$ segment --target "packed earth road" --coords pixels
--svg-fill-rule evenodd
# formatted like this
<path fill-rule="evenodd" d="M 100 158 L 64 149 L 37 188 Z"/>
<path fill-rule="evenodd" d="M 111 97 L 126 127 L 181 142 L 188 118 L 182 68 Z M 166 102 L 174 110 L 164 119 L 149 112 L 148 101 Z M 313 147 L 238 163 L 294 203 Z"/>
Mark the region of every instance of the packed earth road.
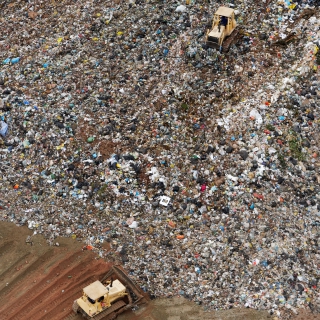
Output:
<path fill-rule="evenodd" d="M 31 302 L 27 286 L 22 287 L 22 302 L 2 305 L 7 318 L 21 318 L 22 307 L 30 319 L 38 314 L 51 319 L 56 314 L 54 303 L 63 306 L 60 312 L 67 312 L 69 305 L 62 296 L 49 300 L 46 295 L 68 285 L 68 296 L 76 296 L 74 276 L 82 285 L 101 275 L 102 269 L 92 274 L 91 257 L 97 263 L 121 263 L 135 282 L 152 298 L 184 298 L 206 311 L 245 308 L 261 310 L 273 319 L 291 319 L 303 311 L 317 318 L 320 311 L 319 277 L 320 175 L 319 133 L 320 97 L 320 25 L 318 0 L 286 0 L 174 1 L 124 0 L 103 1 L 89 0 L 13 1 L 8 0 L 0 2 L 0 221 L 26 227 L 35 238 L 44 237 L 46 246 L 44 259 L 36 258 L 41 252 L 32 247 L 13 262 L 13 268 L 1 259 L 5 273 L 2 279 L 5 293 L 17 295 L 20 287 L 5 286 L 13 280 L 27 284 L 29 274 L 49 272 L 49 278 L 33 278 L 35 293 L 41 303 Z M 211 26 L 213 15 L 221 5 L 234 9 L 238 32 L 227 53 L 209 47 L 205 44 L 205 34 Z M 64 254 L 47 265 L 45 261 L 58 251 L 56 244 L 71 240 L 81 244 L 80 255 L 66 245 Z M 55 286 L 54 273 L 61 273 L 60 267 L 76 271 Z M 8 235 L 2 249 L 6 255 L 12 251 L 15 240 Z M 75 274 L 80 265 L 88 269 L 83 278 Z"/>

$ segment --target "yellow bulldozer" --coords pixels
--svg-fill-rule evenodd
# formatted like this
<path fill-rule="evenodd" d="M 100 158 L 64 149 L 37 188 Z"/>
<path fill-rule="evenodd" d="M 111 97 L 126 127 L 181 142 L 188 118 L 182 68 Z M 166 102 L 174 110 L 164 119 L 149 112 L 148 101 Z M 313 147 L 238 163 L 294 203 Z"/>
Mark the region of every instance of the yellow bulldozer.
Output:
<path fill-rule="evenodd" d="M 126 274 L 122 269 L 117 266 L 113 266 L 111 270 L 100 281 L 98 280 L 83 288 L 83 296 L 73 302 L 73 312 L 82 314 L 83 317 L 89 320 L 110 320 L 115 319 L 117 315 L 137 304 L 142 303 L 147 301 L 147 299 L 140 289 Z"/>
<path fill-rule="evenodd" d="M 209 47 L 219 49 L 220 51 L 227 52 L 236 39 L 238 34 L 238 30 L 236 29 L 237 23 L 236 24 L 234 9 L 227 7 L 219 7 L 214 15 L 211 29 L 207 30 L 205 38 L 206 44 Z"/>

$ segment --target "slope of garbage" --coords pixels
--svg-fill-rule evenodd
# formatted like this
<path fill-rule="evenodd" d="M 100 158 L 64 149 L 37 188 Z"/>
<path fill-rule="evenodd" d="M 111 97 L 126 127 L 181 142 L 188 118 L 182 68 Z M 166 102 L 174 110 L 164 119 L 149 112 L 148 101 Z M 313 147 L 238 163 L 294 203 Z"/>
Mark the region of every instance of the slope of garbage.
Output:
<path fill-rule="evenodd" d="M 320 176 L 319 143 L 319 1 L 271 1 L 236 0 L 227 2 L 192 1 L 189 5 L 175 1 L 120 0 L 108 1 L 85 0 L 17 1 L 6 0 L 0 3 L 0 157 L 1 180 L 0 219 L 26 226 L 37 234 L 42 234 L 52 246 L 59 235 L 82 239 L 88 247 L 110 261 L 120 261 L 144 290 L 154 297 L 181 295 L 211 310 L 245 307 L 267 310 L 274 317 L 289 319 L 301 309 L 319 313 L 319 188 Z M 220 4 L 234 8 L 240 36 L 226 54 L 205 46 L 204 36 Z M 107 242 L 111 250 L 103 248 Z"/>

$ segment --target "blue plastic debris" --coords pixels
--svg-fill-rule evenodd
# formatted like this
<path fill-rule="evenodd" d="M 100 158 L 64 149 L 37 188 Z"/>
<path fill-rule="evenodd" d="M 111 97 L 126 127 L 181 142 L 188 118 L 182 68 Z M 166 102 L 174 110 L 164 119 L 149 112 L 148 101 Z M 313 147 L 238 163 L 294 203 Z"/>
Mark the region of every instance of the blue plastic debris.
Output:
<path fill-rule="evenodd" d="M 15 57 L 17 58 L 12 58 L 11 61 L 12 64 L 15 64 L 19 62 L 20 61 L 20 57 Z"/>
<path fill-rule="evenodd" d="M 4 137 L 6 136 L 8 131 L 8 127 L 7 123 L 3 122 L 5 121 L 0 121 L 0 134 L 3 138 Z"/>

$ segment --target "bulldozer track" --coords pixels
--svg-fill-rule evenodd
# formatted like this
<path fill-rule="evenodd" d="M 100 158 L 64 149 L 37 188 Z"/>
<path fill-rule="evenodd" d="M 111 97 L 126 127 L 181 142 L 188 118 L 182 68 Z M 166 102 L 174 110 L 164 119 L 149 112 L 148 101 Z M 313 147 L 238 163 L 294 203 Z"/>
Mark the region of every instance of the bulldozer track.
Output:
<path fill-rule="evenodd" d="M 115 318 L 117 315 L 117 311 L 118 311 L 125 306 L 126 306 L 126 303 L 122 300 L 118 300 L 120 301 L 115 302 L 111 307 L 105 310 L 96 316 L 95 316 L 92 318 L 88 317 L 87 319 L 100 320 L 104 319 L 105 320 L 110 320 L 115 319 Z"/>
<path fill-rule="evenodd" d="M 86 319 L 99 320 L 110 320 L 115 319 L 115 318 L 118 314 L 120 310 L 121 309 L 126 306 L 126 303 L 122 300 L 118 300 L 109 308 L 105 310 L 99 314 L 93 317 L 91 317 L 87 316 Z M 68 320 L 77 319 L 79 314 L 77 313 L 72 312 L 66 317 L 62 320 Z"/>

